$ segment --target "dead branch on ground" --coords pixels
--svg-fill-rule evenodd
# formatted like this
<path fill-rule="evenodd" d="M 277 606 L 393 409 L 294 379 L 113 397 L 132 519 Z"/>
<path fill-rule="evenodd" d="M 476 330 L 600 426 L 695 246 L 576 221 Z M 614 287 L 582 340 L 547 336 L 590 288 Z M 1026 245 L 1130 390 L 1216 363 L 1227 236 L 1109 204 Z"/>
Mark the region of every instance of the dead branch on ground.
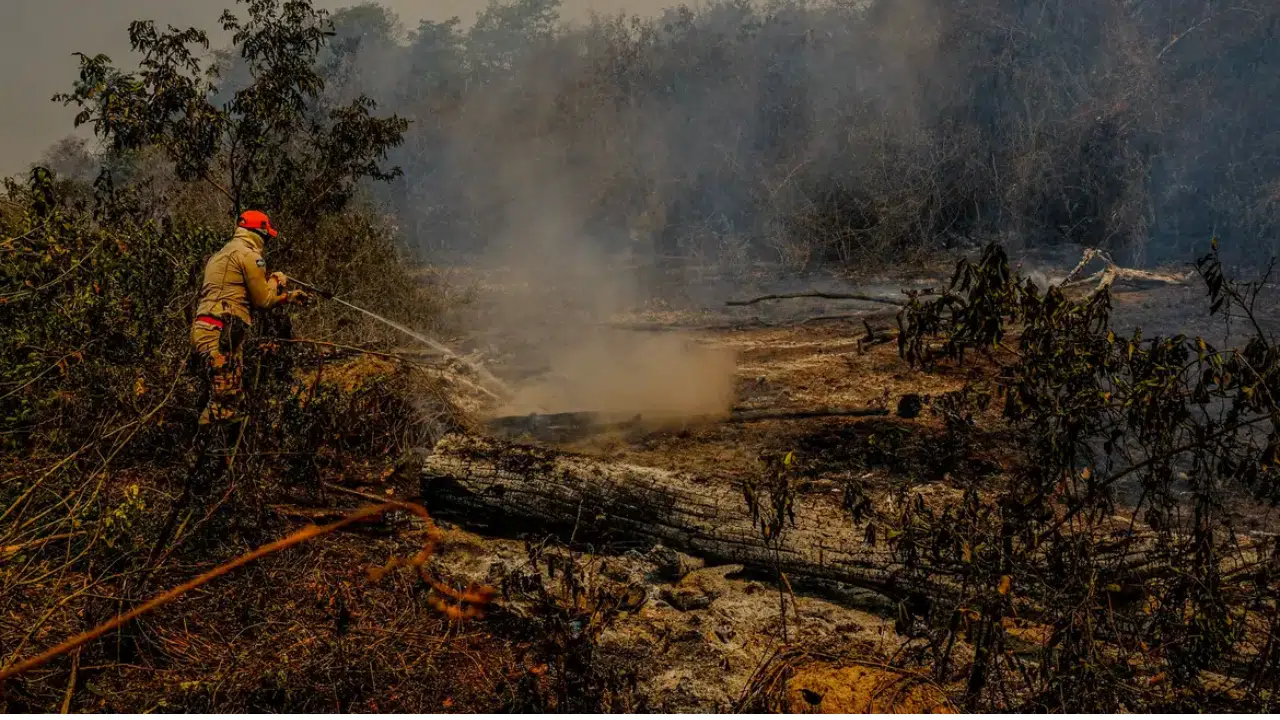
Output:
<path fill-rule="evenodd" d="M 776 300 L 807 298 L 838 300 L 853 300 L 899 306 L 905 306 L 906 302 L 886 297 L 855 293 L 811 292 L 771 294 L 744 300 L 730 300 L 725 302 L 726 306 L 734 307 L 755 305 L 761 302 Z"/>
<path fill-rule="evenodd" d="M 1093 284 L 1095 293 L 1113 285 L 1117 281 L 1126 282 L 1140 286 L 1153 285 L 1185 284 L 1195 274 L 1190 271 L 1184 275 L 1154 272 L 1121 267 L 1105 251 L 1087 247 L 1081 260 L 1060 284 L 1062 288 L 1074 287 Z M 1104 269 L 1085 278 L 1077 277 L 1089 263 L 1096 259 L 1104 263 Z"/>
<path fill-rule="evenodd" d="M 725 422 L 732 423 L 742 423 L 769 420 L 779 420 L 848 417 L 880 417 L 889 415 L 891 411 L 882 408 L 846 407 L 822 407 L 809 410 L 789 410 L 771 409 L 734 411 Z"/>

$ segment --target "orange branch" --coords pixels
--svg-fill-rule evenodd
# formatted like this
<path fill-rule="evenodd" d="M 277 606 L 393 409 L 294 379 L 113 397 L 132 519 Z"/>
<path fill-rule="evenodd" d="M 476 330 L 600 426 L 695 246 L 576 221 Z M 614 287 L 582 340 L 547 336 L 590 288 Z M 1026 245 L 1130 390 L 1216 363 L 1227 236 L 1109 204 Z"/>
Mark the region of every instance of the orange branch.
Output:
<path fill-rule="evenodd" d="M 144 614 L 162 606 L 190 591 L 253 561 L 333 532 L 349 525 L 381 515 L 389 510 L 400 509 L 411 512 L 430 523 L 430 517 L 425 508 L 417 504 L 400 502 L 389 502 L 359 510 L 333 523 L 322 526 L 312 525 L 301 529 L 281 539 L 244 554 L 150 600 L 138 607 L 90 630 L 71 638 L 35 657 L 0 670 L 0 682 L 40 666 L 55 658 L 72 651 Z M 421 564 L 429 553 L 429 549 L 418 554 L 406 564 Z"/>

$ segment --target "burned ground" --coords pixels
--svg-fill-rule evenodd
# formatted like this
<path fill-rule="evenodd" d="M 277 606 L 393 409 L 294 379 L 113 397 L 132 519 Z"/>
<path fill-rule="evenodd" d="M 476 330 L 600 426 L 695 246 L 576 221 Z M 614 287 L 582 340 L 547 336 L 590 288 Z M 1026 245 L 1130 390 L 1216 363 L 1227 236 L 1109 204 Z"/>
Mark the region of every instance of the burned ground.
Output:
<path fill-rule="evenodd" d="M 130 570 L 93 582 L 92 568 L 66 565 L 55 587 L 82 589 L 50 599 L 38 575 L 24 575 L 0 625 L 15 657 L 26 656 L 228 558 L 312 523 L 326 523 L 379 499 L 425 499 L 438 529 L 396 512 L 294 548 L 214 581 L 124 628 L 6 684 L 7 710 L 43 710 L 63 705 L 95 710 L 326 711 L 656 710 L 943 711 L 964 705 L 974 634 L 960 632 L 940 665 L 927 620 L 932 604 L 910 584 L 925 579 L 914 570 L 889 583 L 804 574 L 803 565 L 774 564 L 765 554 L 693 553 L 677 533 L 666 543 L 641 530 L 646 507 L 675 506 L 680 498 L 616 486 L 603 505 L 577 504 L 577 516 L 536 515 L 517 496 L 502 498 L 424 495 L 420 463 L 444 430 L 475 438 L 484 432 L 485 409 L 496 406 L 454 371 L 416 355 L 411 369 L 440 401 L 418 402 L 439 432 L 424 436 L 420 454 L 399 458 L 351 454 L 340 441 L 300 462 L 285 452 L 277 468 L 293 481 L 279 487 L 218 485 L 184 524 L 161 569 L 139 587 Z M 715 511 L 741 525 L 743 540 L 782 552 L 824 526 L 837 532 L 855 567 L 898 563 L 865 518 L 893 518 L 911 504 L 912 512 L 951 513 L 1023 470 L 1024 455 L 997 402 L 975 400 L 994 386 L 1002 357 L 973 354 L 963 365 L 909 366 L 892 342 L 865 343 L 861 317 L 805 321 L 813 315 L 877 314 L 874 305 L 798 302 L 805 307 L 759 309 L 758 320 L 707 304 L 619 318 L 644 332 L 680 333 L 686 341 L 730 352 L 736 357 L 734 410 L 884 407 L 887 416 L 780 418 L 730 423 L 714 417 L 635 423 L 558 442 L 528 436 L 520 453 L 495 443 L 454 457 L 472 469 L 489 464 L 511 479 L 548 476 L 571 485 L 563 467 L 637 468 L 715 501 Z M 320 384 L 346 396 L 397 378 L 409 355 L 351 356 L 332 355 L 318 372 L 301 367 L 295 387 L 317 398 Z M 1037 664 L 1055 635 L 1029 594 L 997 628 L 1011 661 Z M 796 518 L 773 545 L 757 537 L 750 498 L 768 505 L 777 458 L 787 457 Z M 1181 288 L 1115 293 L 1120 317 L 1164 321 L 1196 298 Z M 118 479 L 135 478 L 144 507 L 159 510 L 175 499 L 176 487 L 141 466 Z M 477 617 L 451 611 L 447 594 L 488 586 L 498 593 Z M 412 554 L 430 536 L 435 549 L 420 574 L 408 568 L 374 579 L 368 571 Z M 372 432 L 404 410 L 369 399 L 346 410 L 368 415 Z M 1272 514 L 1256 502 L 1238 505 L 1257 532 L 1273 528 Z M 1164 678 L 1135 665 L 1136 676 L 1161 696 Z M 1121 503 L 1110 526 L 1118 539 L 1132 522 Z M 159 518 L 138 521 L 133 532 L 145 543 Z M 57 559 L 5 548 L 28 565 Z M 916 413 L 895 413 L 903 398 L 918 398 Z M 1130 603 L 1119 585 L 1108 602 Z M 563 489 L 539 489 L 564 504 Z M 351 438 L 346 447 L 371 447 L 368 439 Z M 509 378 L 528 371 L 494 365 Z M 626 522 L 608 516 L 626 506 Z M 652 521 L 678 527 L 678 516 Z"/>
<path fill-rule="evenodd" d="M 8 709 L 46 709 L 60 704 L 70 681 L 76 708 L 103 710 L 460 710 L 561 706 L 554 684 L 586 681 L 557 676 L 554 661 L 591 624 L 572 630 L 594 600 L 544 600 L 535 611 L 512 594 L 503 596 L 485 619 L 458 624 L 432 610 L 427 589 L 407 575 L 371 582 L 364 572 L 410 550 L 422 528 L 404 516 L 364 525 L 269 558 L 209 585 L 80 651 L 87 663 L 64 657 L 7 686 Z M 728 568 L 708 584 L 682 572 L 706 563 L 690 557 L 682 570 L 671 571 L 672 550 L 613 540 L 604 546 L 573 538 L 573 528 L 532 527 L 441 513 L 457 525 L 431 562 L 433 570 L 454 586 L 502 581 L 531 571 L 528 543 L 556 555 L 572 539 L 581 564 L 615 585 L 640 587 L 643 603 L 594 631 L 600 672 L 614 674 L 592 680 L 621 707 L 685 710 L 731 710 L 751 695 L 752 679 L 779 644 L 778 588 L 756 568 Z M 737 493 L 741 477 L 760 473 L 761 454 L 795 451 L 813 474 L 803 493 L 831 493 L 849 472 L 874 473 L 884 483 L 941 481 L 923 441 L 918 452 L 899 453 L 893 442 L 916 444 L 938 432 L 935 421 L 816 419 L 725 424 L 712 422 L 594 436 L 559 448 L 614 462 L 698 473 Z M 903 392 L 941 393 L 959 388 L 966 377 L 907 370 L 889 343 L 858 350 L 859 325 L 836 322 L 699 332 L 691 341 L 729 349 L 738 354 L 738 406 L 800 408 L 829 403 L 874 404 Z M 201 501 L 209 516 L 193 530 L 181 529 L 169 563 L 143 588 L 152 592 L 179 583 L 211 562 L 250 548 L 227 546 L 218 537 L 239 537 L 239 543 L 265 542 L 311 522 L 328 522 L 371 498 L 411 498 L 419 493 L 413 472 L 329 449 L 314 457 L 307 478 L 252 509 L 237 497 L 245 490 L 222 484 Z M 788 610 L 788 638 L 820 657 L 856 655 L 866 662 L 888 663 L 900 641 L 893 629 L 892 604 L 854 589 L 800 587 L 797 607 Z M 11 645 L 16 656 L 51 645 L 85 623 L 124 609 L 139 590 L 117 578 L 118 585 L 85 588 L 97 600 L 47 605 L 37 585 L 9 596 L 5 636 L 25 643 Z M 395 373 L 393 359 L 331 359 L 322 371 L 325 385 L 345 394 Z M 163 479 L 137 476 L 146 507 L 161 512 L 176 490 Z M 439 386 L 462 406 L 478 403 L 444 371 Z M 554 612 L 567 613 L 563 638 L 546 625 Z M 156 518 L 139 524 L 140 543 Z M 29 619 L 48 612 L 47 620 L 32 629 Z"/>

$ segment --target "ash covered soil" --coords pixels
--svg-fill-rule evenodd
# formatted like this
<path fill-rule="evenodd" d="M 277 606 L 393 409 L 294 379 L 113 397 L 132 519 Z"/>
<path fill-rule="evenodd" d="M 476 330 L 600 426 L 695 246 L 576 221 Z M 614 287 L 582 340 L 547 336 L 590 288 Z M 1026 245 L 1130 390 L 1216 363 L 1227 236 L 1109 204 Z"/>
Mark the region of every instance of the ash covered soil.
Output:
<path fill-rule="evenodd" d="M 591 570 L 602 581 L 643 588 L 644 600 L 637 610 L 625 613 L 601 637 L 601 653 L 636 670 L 637 693 L 654 710 L 713 711 L 736 708 L 772 693 L 773 706 L 798 711 L 945 711 L 947 694 L 960 688 L 920 680 L 922 670 L 900 662 L 905 639 L 895 631 L 896 604 L 873 593 L 838 586 L 798 587 L 788 596 L 784 629 L 778 586 L 762 568 L 716 567 L 667 547 L 628 547 L 584 547 Z M 868 334 L 894 327 L 895 306 L 856 300 L 794 298 L 729 308 L 724 301 L 795 292 L 858 293 L 900 300 L 902 290 L 944 286 L 950 267 L 908 275 L 859 277 L 810 275 L 778 280 L 776 268 L 729 276 L 678 279 L 679 293 L 665 292 L 636 309 L 599 318 L 596 332 L 623 339 L 627 334 L 674 334 L 693 345 L 733 355 L 732 409 L 806 410 L 831 407 L 893 407 L 906 395 L 938 396 L 992 376 L 994 364 L 977 356 L 958 369 L 914 370 L 899 358 L 895 341 L 869 342 Z M 954 502 L 961 494 L 951 472 L 999 473 L 1010 459 L 997 441 L 975 448 L 966 465 L 941 467 L 928 446 L 942 425 L 928 413 L 909 420 L 891 415 L 867 419 L 828 417 L 735 423 L 693 421 L 646 429 L 628 428 L 557 443 L 526 435 L 525 441 L 609 461 L 690 473 L 711 482 L 733 485 L 763 473 L 765 456 L 793 453 L 810 471 L 799 493 L 840 497 L 842 482 L 855 473 L 869 489 L 874 509 L 883 511 L 904 488 L 932 503 Z M 1114 319 L 1118 330 L 1141 326 L 1145 335 L 1185 333 L 1212 336 L 1220 325 L 1209 318 L 1203 285 L 1194 277 L 1187 284 L 1134 290 L 1121 285 L 1113 289 Z M 524 543 L 532 538 L 495 537 L 488 526 L 472 537 L 466 568 L 451 568 L 467 581 L 492 582 L 528 566 Z M 1059 282 L 1079 258 L 1024 258 L 1021 270 L 1043 281 Z M 1262 321 L 1274 324 L 1273 303 L 1262 303 Z M 546 370 L 514 364 L 507 376 Z M 1011 642 L 1035 628 L 1009 628 Z M 851 522 L 836 510 L 830 522 Z M 779 682 L 783 665 L 791 681 Z"/>
<path fill-rule="evenodd" d="M 784 636 L 778 587 L 761 568 L 705 567 L 703 561 L 664 547 L 620 548 L 591 548 L 603 576 L 644 588 L 645 602 L 606 631 L 600 642 L 611 654 L 636 660 L 642 697 L 661 710 L 710 711 L 729 709 L 769 693 L 785 708 L 797 711 L 945 710 L 947 693 L 960 689 L 917 680 L 920 669 L 900 662 L 905 639 L 894 630 L 895 604 L 872 593 L 832 586 L 795 588 L 795 607 L 788 606 Z M 677 333 L 689 343 L 734 355 L 733 410 L 805 410 L 835 406 L 893 408 L 904 395 L 938 396 L 992 376 L 994 364 L 977 356 L 960 368 L 915 371 L 899 358 L 895 341 L 869 342 L 871 333 L 893 327 L 895 306 L 855 300 L 792 298 L 742 307 L 725 307 L 725 299 L 798 292 L 854 292 L 900 300 L 903 288 L 921 289 L 945 285 L 949 268 L 897 277 L 807 276 L 778 281 L 776 271 L 701 280 L 676 298 L 650 302 L 634 312 L 612 314 L 604 324 L 614 333 Z M 731 484 L 762 474 L 764 456 L 793 453 L 810 471 L 799 493 L 839 496 L 843 480 L 856 473 L 879 511 L 904 489 L 939 505 L 957 500 L 961 492 L 951 473 L 999 473 L 1012 461 L 997 441 L 975 448 L 963 466 L 939 466 L 928 444 L 942 427 L 929 413 L 916 418 L 810 418 L 737 423 L 687 422 L 677 427 L 617 430 L 559 443 L 528 437 L 524 440 L 609 461 L 690 473 L 713 482 Z M 1132 289 L 1121 284 L 1113 288 L 1114 324 L 1122 332 L 1141 326 L 1144 335 L 1199 334 L 1224 345 L 1232 340 L 1208 314 L 1204 285 L 1194 276 L 1186 284 Z M 497 577 L 519 563 L 522 551 L 508 540 L 488 538 L 471 578 Z M 1025 258 L 1021 269 L 1044 281 L 1059 283 L 1079 258 Z M 1258 320 L 1271 329 L 1277 326 L 1276 303 L 1263 299 Z M 1036 628 L 1009 628 L 1011 643 Z M 783 664 L 792 678 L 783 688 L 777 680 Z M 851 522 L 836 511 L 830 522 Z M 898 438 L 890 449 L 883 440 Z"/>
<path fill-rule="evenodd" d="M 763 569 L 711 565 L 674 548 L 618 545 L 595 547 L 579 542 L 592 577 L 602 583 L 643 587 L 644 604 L 620 617 L 600 638 L 601 662 L 615 662 L 636 669 L 639 695 L 654 710 L 714 712 L 732 709 L 760 694 L 772 692 L 789 710 L 841 712 L 943 709 L 947 704 L 943 691 L 910 670 L 888 668 L 905 640 L 895 630 L 896 604 L 872 593 L 838 587 L 794 587 L 794 598 L 788 593 L 784 634 L 778 587 Z M 953 494 L 950 484 L 921 457 L 880 457 L 875 450 L 876 433 L 937 429 L 931 417 L 912 420 L 821 418 L 740 423 L 690 422 L 674 428 L 604 432 L 569 442 L 541 444 L 614 462 L 687 472 L 729 486 L 763 472 L 763 455 L 793 452 L 818 470 L 800 491 L 839 498 L 842 478 L 855 472 L 877 489 L 874 502 L 888 502 L 890 490 L 907 481 L 922 495 L 943 500 Z M 890 407 L 905 393 L 935 394 L 957 390 L 984 372 L 982 365 L 930 374 L 909 369 L 899 358 L 893 342 L 864 346 L 861 320 L 836 320 L 766 327 L 730 327 L 739 320 L 722 316 L 713 321 L 726 327 L 688 331 L 688 341 L 735 354 L 734 408 L 800 410 L 830 406 Z M 446 552 L 438 558 L 440 570 L 460 584 L 494 582 L 530 567 L 524 541 L 540 541 L 536 531 L 517 537 L 497 537 L 492 527 L 477 528 L 462 520 L 455 532 L 469 537 L 465 560 Z M 706 321 L 711 312 L 662 311 L 638 313 L 627 321 L 677 326 Z M 784 688 L 778 683 L 782 664 L 794 674 Z M 834 513 L 831 522 L 850 522 Z"/>

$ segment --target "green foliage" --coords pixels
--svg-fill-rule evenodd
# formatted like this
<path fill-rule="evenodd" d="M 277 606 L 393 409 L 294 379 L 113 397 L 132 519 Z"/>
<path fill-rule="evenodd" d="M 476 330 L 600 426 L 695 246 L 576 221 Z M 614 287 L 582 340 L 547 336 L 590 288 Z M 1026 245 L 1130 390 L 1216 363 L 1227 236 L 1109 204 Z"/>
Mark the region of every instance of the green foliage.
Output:
<path fill-rule="evenodd" d="M 228 238 L 227 226 L 208 228 L 182 203 L 198 197 L 140 181 L 138 165 L 150 162 L 157 151 L 170 161 L 178 182 L 215 187 L 236 210 L 251 204 L 271 211 L 288 232 L 266 250 L 274 265 L 357 297 L 375 308 L 413 309 L 416 287 L 401 265 L 388 222 L 364 208 L 343 215 L 361 178 L 390 179 L 396 171 L 380 169 L 379 160 L 399 142 L 406 123 L 399 119 L 373 117 L 374 103 L 361 95 L 344 106 L 327 107 L 316 59 L 329 37 L 326 14 L 305 0 L 252 0 L 243 19 L 227 11 L 222 19 L 252 80 L 216 104 L 219 66 L 207 64 L 194 50 L 208 47 L 207 35 L 197 29 L 161 31 L 145 20 L 129 27 L 130 44 L 142 56 L 137 73 L 121 72 L 104 56 L 81 55 L 80 79 L 62 101 L 81 107 L 76 124 L 88 123 L 110 148 L 93 187 L 36 167 L 27 183 L 7 182 L 10 211 L 3 216 L 0 274 L 0 325 L 11 329 L 0 342 L 0 442 L 16 448 L 40 438 L 62 446 L 88 434 L 94 423 L 140 411 L 178 385 L 186 363 L 188 308 L 194 296 L 203 260 Z"/>
<path fill-rule="evenodd" d="M 306 228 L 323 215 L 342 210 L 354 195 L 358 182 L 366 177 L 386 181 L 398 176 L 398 169 L 381 169 L 389 150 L 400 144 L 408 122 L 396 117 L 374 117 L 375 102 L 362 95 L 339 107 L 322 103 L 325 84 L 317 59 L 331 34 L 326 12 L 315 9 L 309 0 L 239 0 L 248 6 L 244 19 L 228 11 L 221 18 L 222 29 L 231 34 L 243 68 L 253 80 L 244 87 L 232 90 L 225 102 L 216 102 L 220 87 L 220 66 L 203 61 L 192 48 L 208 48 L 208 35 L 197 29 L 159 31 L 151 21 L 138 21 L 129 26 L 132 49 L 143 57 L 137 73 L 126 73 L 112 66 L 109 57 L 81 55 L 80 77 L 70 92 L 54 99 L 80 107 L 76 125 L 89 124 L 116 154 L 154 146 L 162 147 L 181 181 L 205 181 L 223 195 L 236 213 L 249 207 L 262 208 Z"/>
<path fill-rule="evenodd" d="M 986 353 L 999 346 L 1006 332 L 1006 323 L 1019 317 L 1024 301 L 1035 301 L 1035 291 L 1032 285 L 1022 285 L 1015 281 L 1009 270 L 1007 256 L 1001 245 L 988 245 L 977 265 L 967 261 L 959 262 L 948 287 L 942 290 L 939 298 L 923 301 L 921 292 L 908 291 L 908 306 L 898 317 L 900 355 L 912 365 L 931 365 L 941 356 L 962 364 L 966 350 L 977 348 Z M 930 345 L 930 339 L 939 334 L 945 336 L 942 345 L 936 348 Z"/>
<path fill-rule="evenodd" d="M 0 343 L 0 441 L 14 448 L 32 441 L 32 432 L 60 444 L 82 440 L 96 421 L 137 410 L 175 382 L 185 359 L 183 300 L 194 292 L 194 273 L 204 258 L 226 238 L 202 228 L 163 226 L 129 211 L 134 198 L 128 192 L 116 193 L 105 177 L 91 202 L 73 205 L 64 203 L 52 174 L 37 168 L 26 185 L 10 183 L 7 196 L 26 211 L 5 216 L 3 254 L 0 260 L 0 327 L 7 328 Z"/>
<path fill-rule="evenodd" d="M 330 106 L 314 60 L 328 38 L 321 14 L 306 1 L 253 0 L 244 19 L 225 16 L 251 80 L 215 102 L 219 79 L 192 49 L 206 46 L 204 34 L 134 23 L 129 34 L 143 61 L 137 73 L 122 73 L 103 56 L 82 56 L 80 82 L 63 99 L 76 105 L 108 150 L 98 157 L 71 143 L 52 155 L 65 177 L 38 166 L 27 178 L 7 181 L 0 199 L 0 476 L 0 613 L 16 622 L 0 623 L 0 642 L 22 658 L 55 635 L 74 635 L 166 583 L 186 578 L 192 565 L 225 559 L 226 549 L 279 537 L 282 522 L 271 509 L 287 486 L 294 496 L 310 494 L 337 476 L 382 477 L 434 427 L 420 414 L 431 405 L 431 381 L 413 364 L 352 362 L 350 346 L 386 338 L 333 306 L 301 311 L 291 306 L 256 315 L 245 355 L 245 422 L 197 429 L 201 387 L 190 360 L 191 311 L 206 259 L 232 236 L 228 212 L 250 202 L 271 212 L 285 232 L 264 250 L 270 267 L 331 287 L 367 306 L 421 326 L 436 307 L 400 258 L 393 224 L 353 196 L 361 179 L 391 177 L 378 162 L 399 139 L 404 121 L 376 118 L 367 98 Z M 24 685 L 18 707 L 40 705 L 49 686 L 37 677 Z M 127 631 L 109 642 L 113 659 L 141 650 Z"/>
<path fill-rule="evenodd" d="M 491 0 L 486 9 L 479 14 L 467 37 L 467 50 L 472 59 L 472 69 L 483 77 L 515 69 L 520 61 L 526 58 L 528 53 L 537 48 L 536 44 L 549 42 L 557 29 L 561 0 L 516 0 L 507 3 Z"/>
<path fill-rule="evenodd" d="M 188 371 L 190 313 L 206 258 L 229 239 L 230 228 L 205 228 L 180 219 L 152 219 L 141 187 L 116 188 L 105 173 L 90 193 L 38 167 L 26 183 L 9 182 L 6 195 L 14 211 L 0 215 L 0 299 L 0 426 L 0 446 L 13 449 L 43 446 L 72 449 L 105 429 L 102 425 L 145 415 L 160 404 L 167 407 L 141 432 L 155 441 L 171 430 L 166 422 L 183 423 L 194 378 Z M 432 300 L 401 262 L 392 232 L 378 219 L 351 213 L 324 216 L 305 237 L 267 251 L 273 267 L 287 267 L 290 272 L 327 286 L 365 306 L 404 318 L 429 319 L 435 310 Z M 389 340 L 387 331 L 358 322 L 340 308 L 322 307 L 309 311 L 301 328 L 313 336 L 343 343 Z M 286 314 L 276 313 L 257 322 L 258 335 L 266 337 L 289 331 Z M 176 444 L 160 442 L 157 461 L 180 449 Z M 300 349 L 290 346 L 274 355 L 283 359 L 296 355 Z M 271 370 L 275 376 L 288 374 L 287 364 Z M 287 382 L 269 392 L 288 394 Z"/>

